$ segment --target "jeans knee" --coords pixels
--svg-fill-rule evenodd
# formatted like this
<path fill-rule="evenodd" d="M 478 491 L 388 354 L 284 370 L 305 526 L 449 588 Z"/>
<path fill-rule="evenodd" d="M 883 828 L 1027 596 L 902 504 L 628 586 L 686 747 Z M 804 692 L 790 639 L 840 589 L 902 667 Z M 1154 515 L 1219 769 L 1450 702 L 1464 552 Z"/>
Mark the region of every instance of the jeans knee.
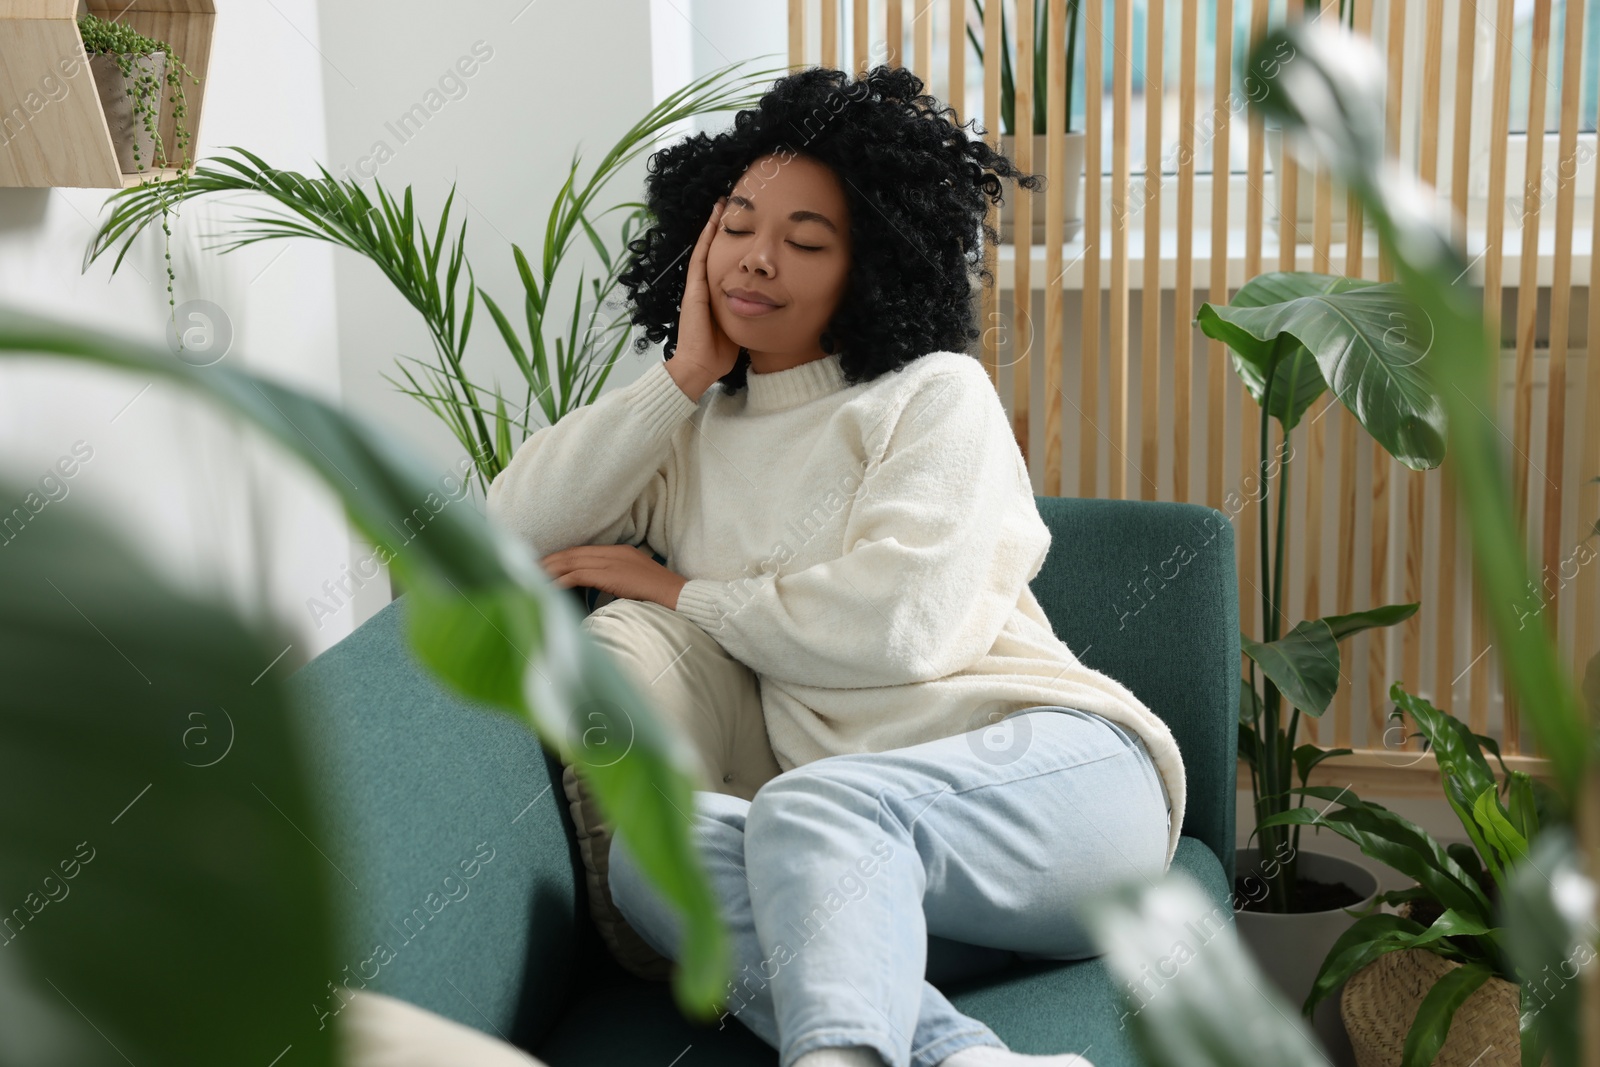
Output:
<path fill-rule="evenodd" d="M 880 803 L 876 787 L 849 769 L 808 764 L 777 776 L 762 785 L 752 799 L 747 816 L 747 833 L 754 841 L 770 840 L 776 827 L 786 827 L 788 832 L 809 827 L 834 827 L 855 817 L 878 824 Z"/>
<path fill-rule="evenodd" d="M 793 769 L 770 780 L 759 787 L 752 799 L 746 817 L 746 833 L 754 833 L 759 840 L 770 837 L 771 831 L 768 825 L 781 820 L 786 814 L 790 800 L 797 791 L 796 786 L 797 774 Z"/>

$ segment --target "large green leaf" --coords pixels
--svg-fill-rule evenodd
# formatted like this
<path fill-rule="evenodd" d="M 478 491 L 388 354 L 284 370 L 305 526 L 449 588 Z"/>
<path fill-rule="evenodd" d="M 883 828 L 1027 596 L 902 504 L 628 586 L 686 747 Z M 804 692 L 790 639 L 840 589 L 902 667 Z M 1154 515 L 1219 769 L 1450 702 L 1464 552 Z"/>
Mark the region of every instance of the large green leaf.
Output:
<path fill-rule="evenodd" d="M 1270 643 L 1256 642 L 1241 632 L 1241 644 L 1244 652 L 1260 666 L 1290 704 L 1313 716 L 1321 716 L 1337 692 L 1340 673 L 1340 654 L 1337 642 L 1325 620 L 1318 619 L 1302 621 L 1286 635 Z"/>
<path fill-rule="evenodd" d="M 1433 707 L 1426 699 L 1407 693 L 1399 683 L 1393 683 L 1389 694 L 1398 708 L 1411 716 L 1428 739 L 1440 770 L 1445 796 L 1496 881 L 1501 879 L 1501 865 L 1473 812 L 1479 797 L 1487 791 L 1498 810 L 1497 784 L 1492 771 L 1478 746 L 1476 737 L 1467 726 L 1455 717 Z"/>
<path fill-rule="evenodd" d="M 1478 884 L 1427 831 L 1380 805 L 1361 801 L 1346 790 L 1306 785 L 1289 791 L 1338 801 L 1348 806 L 1328 814 L 1309 807 L 1289 809 L 1260 820 L 1258 827 L 1277 825 L 1325 825 L 1358 845 L 1365 854 L 1396 869 L 1426 887 L 1442 905 L 1469 917 L 1486 918 L 1491 914 L 1490 902 Z"/>
<path fill-rule="evenodd" d="M 1533 840 L 1542 825 L 1538 810 L 1538 802 L 1534 789 L 1534 779 L 1524 771 L 1511 771 L 1508 776 L 1510 784 L 1508 790 L 1508 812 L 1511 823 L 1525 840 Z"/>
<path fill-rule="evenodd" d="M 1459 914 L 1451 909 L 1446 909 L 1429 927 L 1427 931 L 1408 941 L 1408 947 L 1424 947 L 1444 937 L 1483 937 L 1491 934 L 1493 927 L 1481 920 Z"/>
<path fill-rule="evenodd" d="M 1309 1017 L 1317 1002 L 1334 992 L 1339 984 L 1383 954 L 1404 949 L 1426 949 L 1451 958 L 1470 962 L 1471 958 L 1455 945 L 1439 943 L 1446 937 L 1477 937 L 1491 934 L 1491 928 L 1479 921 L 1447 909 L 1426 929 L 1415 921 L 1398 915 L 1378 913 L 1358 919 L 1331 945 L 1301 1011 Z"/>
<path fill-rule="evenodd" d="M 1511 773 L 1504 760 L 1497 742 L 1490 736 L 1469 731 L 1468 735 L 1483 749 L 1487 749 L 1495 758 L 1500 767 L 1501 773 L 1509 777 Z"/>
<path fill-rule="evenodd" d="M 1235 369 L 1259 405 L 1266 395 L 1267 370 L 1274 367 L 1269 414 L 1287 429 L 1293 428 L 1307 409 L 1328 387 L 1311 353 L 1290 333 L 1266 341 L 1233 324 L 1224 316 L 1211 315 L 1220 307 L 1204 303 L 1195 317 L 1204 332 L 1225 342 Z M 1263 308 L 1308 295 L 1375 284 L 1364 280 L 1310 272 L 1271 272 L 1248 279 L 1225 308 Z"/>
<path fill-rule="evenodd" d="M 1306 411 L 1328 388 L 1313 355 L 1292 335 L 1284 333 L 1271 342 L 1263 362 L 1259 365 L 1243 358 L 1237 350 L 1229 349 L 1235 369 L 1259 405 L 1266 396 L 1267 367 L 1272 367 L 1272 384 L 1267 414 L 1279 421 L 1286 431 L 1294 429 Z"/>
<path fill-rule="evenodd" d="M 1459 797 L 1469 809 L 1473 800 L 1486 788 L 1495 789 L 1497 784 L 1493 771 L 1481 752 L 1476 735 L 1458 718 L 1436 708 L 1425 698 L 1410 694 L 1397 682 L 1391 685 L 1390 696 L 1394 703 L 1414 720 L 1427 738 L 1442 770 L 1448 769 L 1449 775 L 1461 787 Z"/>
<path fill-rule="evenodd" d="M 1391 906 L 1407 902 L 1419 900 L 1432 900 L 1432 896 L 1425 887 L 1414 885 L 1403 889 L 1387 891 L 1379 894 L 1374 898 L 1376 904 L 1382 906 Z"/>
<path fill-rule="evenodd" d="M 345 882 L 315 843 L 327 844 L 330 826 L 314 804 L 279 672 L 265 670 L 291 641 L 279 632 L 244 624 L 220 605 L 170 590 L 80 505 L 42 509 L 0 553 L 0 675 L 7 680 L 0 701 L 0 897 L 7 919 L 0 931 L 0 1067 L 64 1064 L 266 1065 L 291 1050 L 284 1063 L 333 1065 L 335 1028 L 320 1013 L 338 1013 L 329 984 L 340 982 L 333 895 Z M 29 490 L 5 486 L 0 500 L 22 501 Z"/>
<path fill-rule="evenodd" d="M 1323 621 L 1327 623 L 1336 641 L 1368 629 L 1388 627 L 1404 621 L 1414 615 L 1420 606 L 1417 602 L 1403 604 L 1388 605 L 1353 613 L 1323 617 Z"/>
<path fill-rule="evenodd" d="M 1290 378 L 1315 378 L 1315 388 L 1299 387 L 1292 393 L 1294 407 L 1281 410 L 1274 400 L 1272 414 L 1290 430 L 1325 386 L 1330 387 L 1372 437 L 1409 468 L 1423 470 L 1439 466 L 1445 451 L 1444 411 L 1419 365 L 1432 344 L 1432 326 L 1398 284 L 1309 272 L 1280 272 L 1252 278 L 1229 305 L 1202 304 L 1195 318 L 1202 331 L 1228 345 L 1236 368 L 1259 404 L 1263 399 L 1268 370 L 1277 367 L 1272 393 L 1289 395 L 1285 386 Z M 1299 364 L 1314 362 L 1315 372 Z"/>
<path fill-rule="evenodd" d="M 1324 957 L 1311 989 L 1301 1007 L 1302 1014 L 1309 1018 L 1317 1004 L 1333 992 L 1339 985 L 1379 956 L 1398 947 L 1395 940 L 1400 936 L 1418 936 L 1427 929 L 1416 921 L 1400 915 L 1381 912 L 1357 919 L 1335 940 Z"/>
<path fill-rule="evenodd" d="M 520 541 L 488 524 L 474 508 L 431 506 L 438 498 L 437 478 L 407 448 L 377 428 L 309 396 L 220 364 L 198 369 L 178 360 L 163 348 L 0 306 L 0 352 L 16 355 L 49 354 L 79 358 L 190 388 L 246 422 L 299 458 L 339 494 L 347 513 L 409 593 L 408 636 L 420 660 L 447 684 L 468 697 L 492 703 L 532 726 L 565 763 L 581 762 L 603 815 L 633 841 L 642 870 L 685 917 L 685 954 L 671 986 L 681 1009 L 692 1018 L 710 1018 L 725 997 L 729 966 L 726 932 L 681 811 L 690 810 L 698 775 L 692 751 L 682 739 L 666 731 L 648 705 L 584 633 L 569 596 L 552 584 Z M 590 760 L 583 744 L 597 713 L 604 719 L 605 737 L 631 737 L 626 759 Z M 413 535 L 405 524 L 424 507 L 429 519 Z"/>
<path fill-rule="evenodd" d="M 1294 760 L 1297 772 L 1302 783 L 1306 782 L 1312 769 L 1326 759 L 1353 754 L 1353 750 L 1349 748 L 1324 749 L 1313 743 L 1308 742 L 1297 747 L 1294 752 Z"/>
<path fill-rule="evenodd" d="M 1488 844 L 1496 851 L 1500 865 L 1504 868 L 1527 854 L 1527 841 L 1506 817 L 1501 808 L 1494 790 L 1486 789 L 1473 804 L 1473 817 Z"/>
<path fill-rule="evenodd" d="M 1406 1038 L 1402 1055 L 1402 1067 L 1430 1067 L 1445 1042 L 1456 1010 L 1493 975 L 1492 969 L 1482 963 L 1468 963 L 1447 972 L 1438 979 L 1422 1000 Z"/>
<path fill-rule="evenodd" d="M 1446 845 L 1446 851 L 1467 873 L 1471 875 L 1480 887 L 1487 889 L 1489 882 L 1489 875 L 1485 870 L 1478 850 L 1471 843 L 1451 842 Z"/>
<path fill-rule="evenodd" d="M 1303 1021 L 1241 947 L 1231 913 L 1211 900 L 1188 874 L 1175 869 L 1156 882 L 1133 878 L 1106 891 L 1084 904 L 1090 928 L 1110 972 L 1124 992 L 1125 1011 L 1120 1026 L 1129 1027 L 1142 1062 L 1157 1067 L 1235 1067 L 1240 1064 L 1271 1064 L 1275 1067 L 1327 1067 L 1328 1062 Z M 1160 976 L 1154 989 L 1150 978 Z"/>

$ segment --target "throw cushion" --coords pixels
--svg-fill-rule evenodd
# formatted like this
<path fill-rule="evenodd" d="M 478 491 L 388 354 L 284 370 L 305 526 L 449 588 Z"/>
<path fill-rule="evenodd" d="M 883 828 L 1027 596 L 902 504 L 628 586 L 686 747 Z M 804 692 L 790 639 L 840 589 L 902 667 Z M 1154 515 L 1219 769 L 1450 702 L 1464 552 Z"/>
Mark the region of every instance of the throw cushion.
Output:
<path fill-rule="evenodd" d="M 339 1018 L 341 1042 L 347 1067 L 459 1067 L 465 1063 L 478 1067 L 546 1067 L 544 1062 L 507 1042 L 403 1000 L 377 992 L 357 989 Z"/>
<path fill-rule="evenodd" d="M 580 623 L 592 639 L 610 652 L 618 666 L 667 727 L 683 735 L 700 758 L 700 788 L 750 800 L 764 783 L 780 773 L 768 739 L 760 702 L 759 679 L 749 667 L 729 656 L 712 636 L 685 616 L 654 602 L 611 598 L 601 603 Z M 673 962 L 660 955 L 634 931 L 612 901 L 607 880 L 611 830 L 602 816 L 583 777 L 581 763 L 564 765 L 563 783 L 575 827 L 588 890 L 590 914 L 604 943 L 621 966 L 642 978 L 663 981 L 669 979 Z"/>

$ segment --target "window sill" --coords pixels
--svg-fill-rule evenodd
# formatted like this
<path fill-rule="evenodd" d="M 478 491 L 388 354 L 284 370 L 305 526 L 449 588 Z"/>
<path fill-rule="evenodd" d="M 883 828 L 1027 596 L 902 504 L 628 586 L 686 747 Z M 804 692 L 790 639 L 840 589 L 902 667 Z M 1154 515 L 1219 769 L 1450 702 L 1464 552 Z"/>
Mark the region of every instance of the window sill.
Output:
<path fill-rule="evenodd" d="M 1569 284 L 1581 288 L 1590 285 L 1592 224 L 1586 219 L 1574 223 Z M 1501 270 L 1502 287 L 1513 288 L 1520 283 L 1522 264 L 1522 232 L 1512 224 L 1504 231 Z M 1192 231 L 1191 279 L 1196 290 L 1210 290 L 1211 230 L 1198 228 Z M 1084 233 L 1062 247 L 1063 289 L 1074 290 L 1083 288 Z M 1245 229 L 1241 226 L 1228 231 L 1227 285 L 1237 290 L 1245 281 Z M 1177 232 L 1171 228 L 1161 231 L 1159 285 L 1162 290 L 1174 289 L 1177 276 Z M 1554 276 L 1555 229 L 1541 228 L 1538 250 L 1537 285 L 1549 288 Z M 1144 289 L 1144 237 L 1136 231 L 1127 248 L 1129 290 Z M 997 290 L 1011 291 L 1015 283 L 1016 247 L 1012 244 L 1001 244 L 995 269 Z M 1278 270 L 1277 219 L 1272 218 L 1263 230 L 1260 268 L 1262 272 Z M 1485 230 L 1479 226 L 1468 228 L 1467 247 L 1474 252 L 1470 278 L 1481 287 L 1483 281 Z M 1042 244 L 1030 247 L 1031 287 L 1041 289 L 1047 285 L 1046 252 Z M 1363 277 L 1376 278 L 1378 273 L 1376 237 L 1370 227 L 1363 242 Z M 1101 231 L 1101 287 L 1110 289 L 1111 231 Z M 1347 246 L 1341 241 L 1329 244 L 1329 273 L 1344 273 Z M 1314 270 L 1313 244 L 1309 241 L 1297 244 L 1296 270 Z M 1553 223 L 1553 203 L 1546 219 Z"/>

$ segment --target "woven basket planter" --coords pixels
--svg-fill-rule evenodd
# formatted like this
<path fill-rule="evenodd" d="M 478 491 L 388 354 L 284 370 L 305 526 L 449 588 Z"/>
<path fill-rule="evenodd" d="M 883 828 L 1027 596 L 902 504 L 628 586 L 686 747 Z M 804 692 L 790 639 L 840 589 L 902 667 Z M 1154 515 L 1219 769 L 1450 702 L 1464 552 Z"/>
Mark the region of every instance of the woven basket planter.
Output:
<path fill-rule="evenodd" d="M 1460 964 L 1423 949 L 1406 949 L 1383 954 L 1348 979 L 1341 998 L 1341 1014 L 1359 1067 L 1400 1067 L 1405 1040 L 1420 1004 L 1439 977 Z M 1444 1044 L 1433 1063 L 1440 1067 L 1520 1067 L 1519 986 L 1499 977 L 1492 977 L 1458 1008 Z"/>

